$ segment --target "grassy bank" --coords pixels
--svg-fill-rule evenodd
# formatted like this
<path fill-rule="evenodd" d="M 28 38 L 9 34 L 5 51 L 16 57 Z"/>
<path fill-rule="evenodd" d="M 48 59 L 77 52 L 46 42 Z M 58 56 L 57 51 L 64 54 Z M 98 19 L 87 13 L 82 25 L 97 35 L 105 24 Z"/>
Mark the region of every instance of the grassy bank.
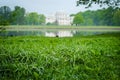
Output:
<path fill-rule="evenodd" d="M 88 31 L 93 32 L 119 32 L 120 31 L 120 27 L 118 26 L 54 26 L 40 25 L 9 25 L 11 26 L 0 27 L 0 31 L 4 30 L 3 29 L 7 31 L 45 31 L 43 32 L 48 31 L 61 31 L 59 30 L 64 31 L 62 30 L 71 31 L 83 31 L 90 32 Z"/>
<path fill-rule="evenodd" d="M 16 37 L 0 38 L 0 80 L 119 80 L 120 71 L 120 64 L 119 66 L 120 60 L 120 36 L 116 35 L 117 34 L 112 35 L 108 35 L 104 34 L 106 35 L 92 36 L 81 37 L 65 38 L 53 38 L 29 36 L 24 36 L 22 37 L 18 36 Z"/>
<path fill-rule="evenodd" d="M 119 28 L 120 26 L 64 26 L 50 25 L 51 26 L 45 25 L 8 25 L 10 26 L 6 26 L 6 28 Z"/>

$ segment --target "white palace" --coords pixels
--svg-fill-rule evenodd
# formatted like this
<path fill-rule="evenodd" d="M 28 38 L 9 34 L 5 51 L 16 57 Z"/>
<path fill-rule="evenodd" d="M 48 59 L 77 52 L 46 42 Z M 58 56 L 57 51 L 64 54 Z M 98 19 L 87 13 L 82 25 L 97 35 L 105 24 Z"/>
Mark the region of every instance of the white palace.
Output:
<path fill-rule="evenodd" d="M 49 23 L 55 23 L 59 25 L 71 25 L 73 21 L 73 18 L 75 17 L 70 17 L 70 16 L 63 12 L 56 12 L 56 14 L 55 15 L 51 15 L 46 17 L 46 24 Z"/>

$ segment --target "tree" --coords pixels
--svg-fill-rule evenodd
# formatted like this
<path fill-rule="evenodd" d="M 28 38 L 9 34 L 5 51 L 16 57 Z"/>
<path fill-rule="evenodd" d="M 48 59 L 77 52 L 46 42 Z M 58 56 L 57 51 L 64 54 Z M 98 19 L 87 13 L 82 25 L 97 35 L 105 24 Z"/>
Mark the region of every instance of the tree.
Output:
<path fill-rule="evenodd" d="M 93 11 L 91 11 L 89 10 L 84 12 L 80 12 L 77 14 L 81 14 L 82 17 L 83 15 L 84 23 L 80 24 L 83 25 L 97 25 L 95 26 L 102 25 L 106 25 L 104 26 L 108 25 L 106 26 L 112 26 L 118 24 L 116 23 L 120 23 L 119 21 L 120 17 L 119 19 L 119 13 L 117 13 L 120 9 L 120 8 L 107 7 L 109 8 L 105 9 Z"/>
<path fill-rule="evenodd" d="M 101 25 L 105 25 L 106 24 L 104 20 L 106 19 L 105 13 L 106 9 L 101 9 L 103 10 L 99 10 L 91 12 L 91 14 L 93 14 L 93 16 L 92 17 L 94 18 L 92 18 L 94 23 L 94 25 L 98 25 L 96 26 Z M 108 17 L 108 19 L 109 19 L 109 18 Z"/>
<path fill-rule="evenodd" d="M 84 22 L 83 24 L 82 22 L 82 25 L 86 25 L 86 26 L 90 25 L 94 25 L 93 18 L 95 15 L 94 16 L 94 11 L 93 11 L 87 10 L 89 11 L 81 12 L 79 13 L 83 16 Z"/>
<path fill-rule="evenodd" d="M 93 20 L 89 18 L 84 21 L 85 22 L 84 25 L 88 26 L 93 25 Z"/>
<path fill-rule="evenodd" d="M 29 25 L 38 25 L 39 23 L 39 15 L 35 12 L 33 12 L 26 15 L 26 20 Z"/>
<path fill-rule="evenodd" d="M 19 25 L 24 24 L 24 19 L 25 13 L 25 9 L 18 6 L 15 6 L 15 9 L 12 13 L 12 21 L 13 19 L 12 24 L 16 24 Z"/>
<path fill-rule="evenodd" d="M 113 22 L 115 26 L 120 26 L 120 9 L 119 9 L 114 13 L 113 18 Z"/>
<path fill-rule="evenodd" d="M 11 21 L 10 19 L 11 17 L 11 9 L 7 6 L 3 6 L 1 7 L 0 8 L 0 25 L 5 26 L 5 25 L 9 25 Z"/>
<path fill-rule="evenodd" d="M 39 17 L 39 24 L 45 24 L 45 16 L 42 14 L 40 14 Z"/>
<path fill-rule="evenodd" d="M 104 23 L 109 26 L 112 26 L 113 25 L 113 21 L 112 18 L 113 20 L 113 15 L 115 11 L 116 10 L 112 8 L 114 7 L 108 7 L 108 8 L 104 10 L 103 15 L 104 16 L 103 19 Z"/>
<path fill-rule="evenodd" d="M 76 14 L 73 21 L 73 24 L 77 24 L 75 25 L 77 26 L 84 22 L 83 17 L 80 13 L 78 14 Z"/>
<path fill-rule="evenodd" d="M 93 4 L 99 4 L 100 6 L 105 5 L 115 7 L 119 7 L 120 5 L 120 0 L 78 0 L 77 2 L 77 6 L 82 5 L 87 5 L 87 7 L 89 7 Z"/>
<path fill-rule="evenodd" d="M 39 14 L 35 12 L 31 12 L 33 13 L 26 14 L 25 18 L 25 22 L 28 26 L 28 24 L 31 25 L 38 25 L 46 23 L 45 22 L 45 16 L 43 14 Z"/>

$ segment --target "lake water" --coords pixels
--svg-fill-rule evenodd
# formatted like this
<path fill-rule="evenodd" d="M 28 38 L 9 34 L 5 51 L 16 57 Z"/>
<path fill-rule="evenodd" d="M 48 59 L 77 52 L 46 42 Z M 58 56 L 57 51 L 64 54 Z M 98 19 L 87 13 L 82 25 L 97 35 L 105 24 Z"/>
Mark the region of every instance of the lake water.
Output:
<path fill-rule="evenodd" d="M 55 32 L 45 32 L 45 36 L 48 37 L 73 37 L 75 33 L 76 32 L 70 31 L 59 31 Z"/>
<path fill-rule="evenodd" d="M 95 32 L 91 31 L 93 32 L 87 31 L 70 31 L 64 30 L 66 31 L 61 30 L 63 31 L 59 30 L 61 31 L 8 31 L 0 32 L 0 36 L 39 36 L 52 37 L 68 37 L 81 36 L 93 35 L 105 33 L 109 33 L 107 32 Z"/>

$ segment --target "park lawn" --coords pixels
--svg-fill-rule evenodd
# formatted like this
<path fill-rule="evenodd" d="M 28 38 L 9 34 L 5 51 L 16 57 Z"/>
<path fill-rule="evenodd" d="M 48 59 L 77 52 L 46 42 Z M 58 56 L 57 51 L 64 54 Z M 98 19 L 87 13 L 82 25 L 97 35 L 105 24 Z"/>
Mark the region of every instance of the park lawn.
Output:
<path fill-rule="evenodd" d="M 118 26 L 57 26 L 53 25 L 55 26 L 50 25 L 52 26 L 42 25 L 32 25 L 34 26 L 30 25 L 12 25 L 8 26 L 0 27 L 0 31 L 6 30 L 7 31 L 44 31 L 42 32 L 49 31 L 61 31 L 59 30 L 64 31 L 79 31 L 94 32 L 119 32 L 120 31 L 120 27 Z"/>
<path fill-rule="evenodd" d="M 79 37 L 65 38 L 50 38 L 46 37 L 28 36 L 5 37 L 0 37 L 0 80 L 119 80 L 120 78 L 119 76 L 120 72 L 119 73 L 120 67 L 120 38 L 119 34 L 113 34 L 115 35 L 109 34 L 110 35 L 105 34 L 104 35 L 90 36 Z"/>
<path fill-rule="evenodd" d="M 10 25 L 8 26 L 4 26 L 7 28 L 119 28 L 120 26 L 64 26 L 50 25 L 51 26 L 43 25 Z"/>

